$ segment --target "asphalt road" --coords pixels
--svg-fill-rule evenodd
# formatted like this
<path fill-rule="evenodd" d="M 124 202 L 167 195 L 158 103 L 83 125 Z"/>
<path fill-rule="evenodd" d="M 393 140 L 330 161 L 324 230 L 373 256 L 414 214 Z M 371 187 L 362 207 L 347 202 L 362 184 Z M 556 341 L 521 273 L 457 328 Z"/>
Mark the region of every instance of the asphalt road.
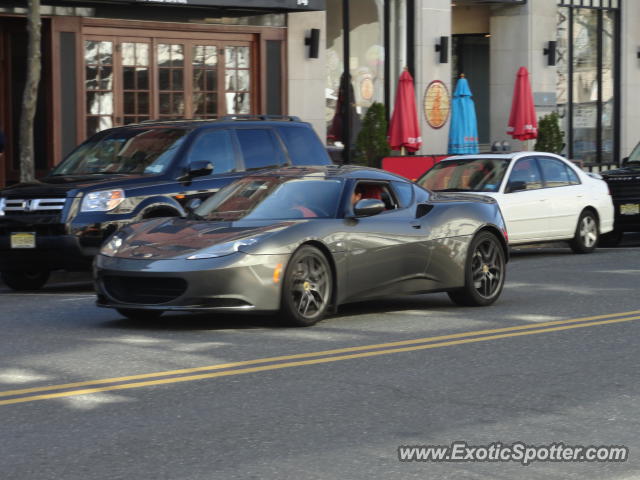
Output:
<path fill-rule="evenodd" d="M 640 479 L 640 373 L 638 351 L 640 344 L 640 236 L 627 235 L 623 249 L 601 249 L 590 255 L 574 255 L 565 247 L 516 248 L 508 268 L 508 279 L 500 302 L 489 308 L 457 308 L 442 294 L 406 297 L 346 306 L 336 315 L 308 329 L 281 329 L 272 319 L 252 316 L 169 315 L 154 324 L 127 322 L 114 311 L 96 308 L 87 275 L 60 275 L 41 293 L 14 294 L 0 285 L 0 479 L 181 479 L 509 479 Z M 475 446 L 521 442 L 530 445 L 622 445 L 630 448 L 627 462 L 535 462 L 526 467 L 516 462 L 399 462 L 399 445 L 449 445 L 458 440 Z"/>

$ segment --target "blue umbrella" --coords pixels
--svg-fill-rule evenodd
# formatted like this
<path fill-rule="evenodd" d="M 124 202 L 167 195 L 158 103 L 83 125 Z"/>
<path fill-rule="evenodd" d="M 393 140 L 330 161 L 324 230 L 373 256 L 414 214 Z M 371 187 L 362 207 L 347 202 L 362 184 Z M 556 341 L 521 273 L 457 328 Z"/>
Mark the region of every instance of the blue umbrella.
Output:
<path fill-rule="evenodd" d="M 473 154 L 479 152 L 477 122 L 475 108 L 468 82 L 464 77 L 458 79 L 452 102 L 451 122 L 449 134 L 448 149 L 448 154 Z"/>

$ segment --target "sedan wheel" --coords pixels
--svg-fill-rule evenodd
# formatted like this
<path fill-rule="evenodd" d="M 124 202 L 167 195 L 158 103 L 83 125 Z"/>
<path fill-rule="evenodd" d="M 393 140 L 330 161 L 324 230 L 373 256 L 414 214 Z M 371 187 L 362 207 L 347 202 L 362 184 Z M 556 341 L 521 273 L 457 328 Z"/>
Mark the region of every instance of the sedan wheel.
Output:
<path fill-rule="evenodd" d="M 460 305 L 469 306 L 485 306 L 494 303 L 502 291 L 505 279 L 505 258 L 504 251 L 500 242 L 494 234 L 487 232 L 480 232 L 472 242 L 466 262 L 465 269 L 465 286 L 461 289 L 447 293 L 451 300 Z"/>
<path fill-rule="evenodd" d="M 303 246 L 293 255 L 286 272 L 283 286 L 281 307 L 287 323 L 292 326 L 311 326 L 323 318 L 329 305 L 332 288 L 332 276 L 331 269 L 324 254 L 314 247 L 310 246 Z"/>
<path fill-rule="evenodd" d="M 570 244 L 571 249 L 575 253 L 590 253 L 594 251 L 597 246 L 599 237 L 599 230 L 597 220 L 594 214 L 590 211 L 584 211 L 580 216 L 574 237 Z"/>

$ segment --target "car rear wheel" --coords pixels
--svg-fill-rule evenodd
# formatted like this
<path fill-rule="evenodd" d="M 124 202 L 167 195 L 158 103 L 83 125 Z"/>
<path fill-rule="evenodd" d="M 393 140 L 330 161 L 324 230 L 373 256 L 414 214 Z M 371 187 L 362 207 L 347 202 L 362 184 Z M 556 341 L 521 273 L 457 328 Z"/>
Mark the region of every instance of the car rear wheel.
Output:
<path fill-rule="evenodd" d="M 465 306 L 486 306 L 495 302 L 502 291 L 505 279 L 505 255 L 502 245 L 497 237 L 489 232 L 480 232 L 471 243 L 465 265 L 465 286 L 461 289 L 448 292 L 449 297 L 454 303 Z"/>
<path fill-rule="evenodd" d="M 4 283 L 12 289 L 18 291 L 22 291 L 37 290 L 44 286 L 50 275 L 50 271 L 44 271 L 22 272 L 10 271 L 8 272 L 3 272 L 0 274 Z"/>
<path fill-rule="evenodd" d="M 324 254 L 316 248 L 311 246 L 304 246 L 295 252 L 290 261 L 284 277 L 281 305 L 281 311 L 287 324 L 291 326 L 311 326 L 323 318 L 329 305 L 332 288 L 332 275 L 330 266 Z"/>
<path fill-rule="evenodd" d="M 591 253 L 596 249 L 599 238 L 599 229 L 597 220 L 594 213 L 588 210 L 584 210 L 580 216 L 573 239 L 570 243 L 570 247 L 574 253 Z"/>
<path fill-rule="evenodd" d="M 161 310 L 154 310 L 132 309 L 117 309 L 118 313 L 127 318 L 131 320 L 144 321 L 150 321 L 158 319 L 164 312 Z"/>

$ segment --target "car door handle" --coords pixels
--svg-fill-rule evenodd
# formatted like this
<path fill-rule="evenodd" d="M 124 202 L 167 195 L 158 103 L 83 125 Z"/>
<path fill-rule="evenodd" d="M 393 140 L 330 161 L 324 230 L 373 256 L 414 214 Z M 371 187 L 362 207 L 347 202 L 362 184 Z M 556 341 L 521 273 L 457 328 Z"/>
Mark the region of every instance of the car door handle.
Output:
<path fill-rule="evenodd" d="M 411 227 L 415 229 L 421 229 L 422 227 L 421 223 L 417 221 L 414 221 L 410 222 Z"/>

